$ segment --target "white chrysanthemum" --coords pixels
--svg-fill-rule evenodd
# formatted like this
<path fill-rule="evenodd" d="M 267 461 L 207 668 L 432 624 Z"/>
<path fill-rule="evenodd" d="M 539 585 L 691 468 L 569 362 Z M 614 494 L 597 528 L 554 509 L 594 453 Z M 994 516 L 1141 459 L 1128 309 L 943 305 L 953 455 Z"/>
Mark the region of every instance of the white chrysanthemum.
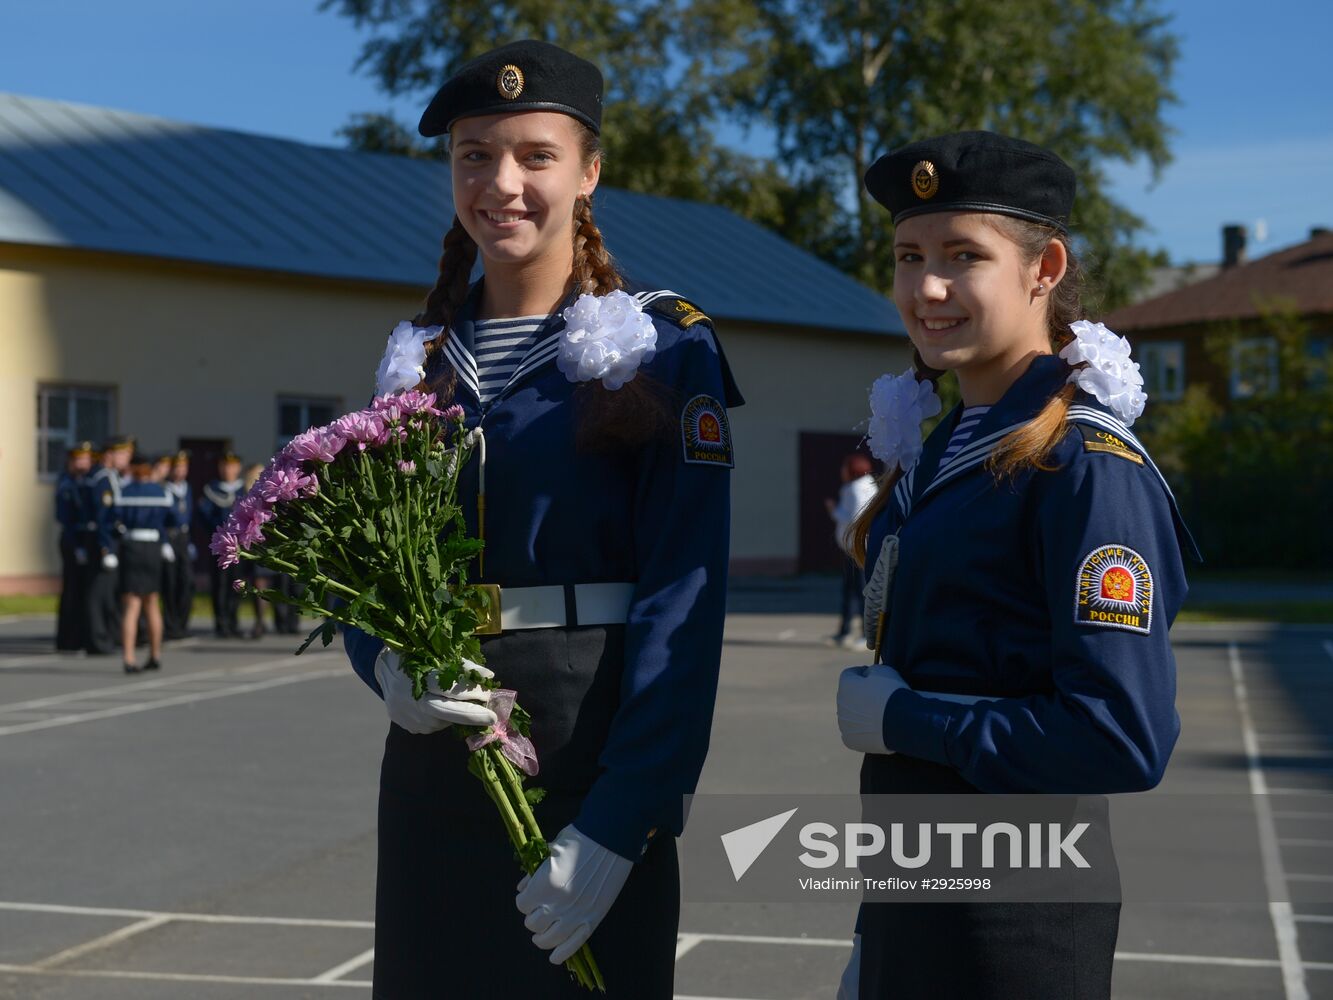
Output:
<path fill-rule="evenodd" d="M 1131 360 L 1131 346 L 1125 338 L 1118 336 L 1101 324 L 1080 320 L 1070 325 L 1076 338 L 1060 351 L 1060 357 L 1073 366 L 1084 362 L 1088 366 L 1071 373 L 1069 380 L 1110 408 L 1121 421 L 1130 426 L 1142 413 L 1148 397 L 1142 390 L 1144 382 L 1139 365 Z"/>
<path fill-rule="evenodd" d="M 390 333 L 385 353 L 376 374 L 376 395 L 381 396 L 414 388 L 424 378 L 426 354 L 425 343 L 439 335 L 443 328 L 439 326 L 417 327 L 406 321 L 401 321 Z"/>
<path fill-rule="evenodd" d="M 941 412 L 942 405 L 930 381 L 918 381 L 910 368 L 899 376 L 883 375 L 875 381 L 870 390 L 871 417 L 868 430 L 867 441 L 872 454 L 891 469 L 895 464 L 905 473 L 916 461 L 922 450 L 921 424 L 926 419 Z"/>
<path fill-rule="evenodd" d="M 572 382 L 600 380 L 607 389 L 617 390 L 633 378 L 640 364 L 651 360 L 655 353 L 657 334 L 652 321 L 635 299 L 624 291 L 616 290 L 604 296 L 583 294 L 562 314 L 566 323 L 557 357 L 557 367 Z"/>

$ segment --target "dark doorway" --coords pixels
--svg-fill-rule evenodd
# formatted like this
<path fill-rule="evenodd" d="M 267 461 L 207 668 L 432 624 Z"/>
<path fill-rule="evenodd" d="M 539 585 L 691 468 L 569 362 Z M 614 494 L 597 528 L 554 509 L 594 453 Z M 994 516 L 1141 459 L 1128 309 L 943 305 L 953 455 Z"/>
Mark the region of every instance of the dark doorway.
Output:
<path fill-rule="evenodd" d="M 869 455 L 863 444 L 861 435 L 841 433 L 799 432 L 799 449 L 799 537 L 798 572 L 841 572 L 845 557 L 834 540 L 834 525 L 825 506 L 826 499 L 836 500 L 841 483 L 840 471 L 843 460 L 854 451 Z"/>

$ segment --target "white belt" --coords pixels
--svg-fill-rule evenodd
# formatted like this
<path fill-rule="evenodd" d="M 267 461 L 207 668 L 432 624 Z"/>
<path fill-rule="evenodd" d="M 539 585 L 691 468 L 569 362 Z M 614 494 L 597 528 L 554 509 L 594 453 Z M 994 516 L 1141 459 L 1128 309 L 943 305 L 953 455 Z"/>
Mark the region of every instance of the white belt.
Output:
<path fill-rule="evenodd" d="M 505 632 L 514 630 L 620 624 L 626 623 L 634 588 L 632 583 L 594 583 L 513 588 L 496 588 L 491 591 L 493 601 L 496 589 L 499 593 L 500 629 Z"/>
<path fill-rule="evenodd" d="M 127 533 L 128 540 L 142 542 L 159 542 L 161 537 L 158 529 L 130 529 Z"/>

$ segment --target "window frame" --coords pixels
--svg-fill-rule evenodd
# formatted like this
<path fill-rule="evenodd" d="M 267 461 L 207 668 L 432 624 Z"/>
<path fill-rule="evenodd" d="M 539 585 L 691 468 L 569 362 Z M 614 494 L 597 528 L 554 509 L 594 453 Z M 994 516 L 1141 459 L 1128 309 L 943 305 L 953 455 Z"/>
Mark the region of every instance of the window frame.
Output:
<path fill-rule="evenodd" d="M 1280 362 L 1277 340 L 1270 335 L 1259 335 L 1243 337 L 1233 342 L 1230 354 L 1229 392 L 1231 400 L 1244 400 L 1260 398 L 1277 392 L 1280 387 Z M 1264 386 L 1242 391 L 1241 359 L 1246 352 L 1253 351 L 1257 354 L 1257 348 L 1264 348 L 1267 353 L 1268 380 Z"/>
<path fill-rule="evenodd" d="M 1186 385 L 1186 346 L 1183 340 L 1142 341 L 1139 345 L 1140 365 L 1145 371 L 1145 390 L 1150 398 L 1162 401 L 1177 401 L 1183 398 Z M 1169 392 L 1162 387 L 1165 380 L 1161 376 L 1168 367 L 1162 355 L 1169 350 L 1178 352 L 1177 365 L 1177 382 L 1174 392 Z M 1147 376 L 1150 363 L 1152 367 L 1152 380 Z"/>
<path fill-rule="evenodd" d="M 66 452 L 82 439 L 78 433 L 78 402 L 80 397 L 105 402 L 107 410 L 107 425 L 100 435 L 94 435 L 93 442 L 95 447 L 100 447 L 102 441 L 118 433 L 119 416 L 118 397 L 118 386 L 111 384 L 95 384 L 72 382 L 38 382 L 36 389 L 36 411 L 34 427 L 35 457 L 35 472 L 39 482 L 55 482 L 64 471 L 65 465 L 63 458 L 55 468 L 44 468 L 50 443 L 55 440 L 61 442 Z M 58 393 L 65 394 L 69 404 L 67 427 L 60 432 L 49 427 L 49 405 L 51 396 Z"/>
<path fill-rule="evenodd" d="M 274 413 L 275 421 L 275 452 L 285 446 L 295 435 L 283 435 L 282 430 L 282 413 L 284 406 L 295 405 L 300 407 L 301 419 L 297 422 L 303 425 L 300 434 L 316 423 L 310 419 L 310 410 L 312 406 L 327 406 L 331 413 L 330 421 L 340 414 L 342 406 L 341 397 L 329 396 L 317 396 L 294 393 L 281 393 L 276 396 Z"/>

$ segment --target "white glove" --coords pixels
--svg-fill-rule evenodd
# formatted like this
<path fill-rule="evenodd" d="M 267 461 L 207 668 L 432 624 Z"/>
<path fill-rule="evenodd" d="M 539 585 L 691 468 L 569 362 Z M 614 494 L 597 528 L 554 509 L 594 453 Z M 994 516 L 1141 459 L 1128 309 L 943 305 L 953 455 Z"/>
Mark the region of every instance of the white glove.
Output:
<path fill-rule="evenodd" d="M 861 957 L 861 934 L 857 933 L 853 938 L 853 944 L 851 956 L 841 978 L 835 1000 L 858 1000 Z"/>
<path fill-rule="evenodd" d="M 74 548 L 74 556 L 76 564 L 82 566 L 87 564 L 88 560 L 88 554 L 86 549 L 82 548 Z"/>
<path fill-rule="evenodd" d="M 888 666 L 849 667 L 841 673 L 837 695 L 837 719 L 844 745 L 853 750 L 864 753 L 886 754 L 893 752 L 884 744 L 883 727 L 885 709 L 890 697 L 899 690 L 911 690 L 895 669 Z"/>
<path fill-rule="evenodd" d="M 386 647 L 376 659 L 375 676 L 383 692 L 386 709 L 391 721 L 413 734 L 427 734 L 439 731 L 453 724 L 485 727 L 495 724 L 497 717 L 486 705 L 490 698 L 490 691 L 460 680 L 444 692 L 432 676 L 421 699 L 414 698 L 412 680 L 399 668 L 400 656 Z M 488 679 L 495 676 L 489 668 L 464 660 L 466 668 Z"/>
<path fill-rule="evenodd" d="M 173 547 L 168 543 L 162 543 L 161 550 L 162 559 L 168 563 L 174 563 L 176 559 L 175 553 Z"/>
<path fill-rule="evenodd" d="M 550 845 L 550 856 L 532 876 L 526 876 L 518 885 L 517 908 L 526 915 L 525 927 L 534 933 L 533 942 L 540 948 L 551 951 L 551 964 L 561 965 L 581 948 L 607 914 L 624 885 L 633 867 L 633 862 L 598 844 L 571 824 L 565 827 Z"/>
<path fill-rule="evenodd" d="M 111 571 L 117 569 L 119 564 L 117 556 L 113 553 L 107 553 L 102 556 L 101 563 L 104 570 Z"/>

